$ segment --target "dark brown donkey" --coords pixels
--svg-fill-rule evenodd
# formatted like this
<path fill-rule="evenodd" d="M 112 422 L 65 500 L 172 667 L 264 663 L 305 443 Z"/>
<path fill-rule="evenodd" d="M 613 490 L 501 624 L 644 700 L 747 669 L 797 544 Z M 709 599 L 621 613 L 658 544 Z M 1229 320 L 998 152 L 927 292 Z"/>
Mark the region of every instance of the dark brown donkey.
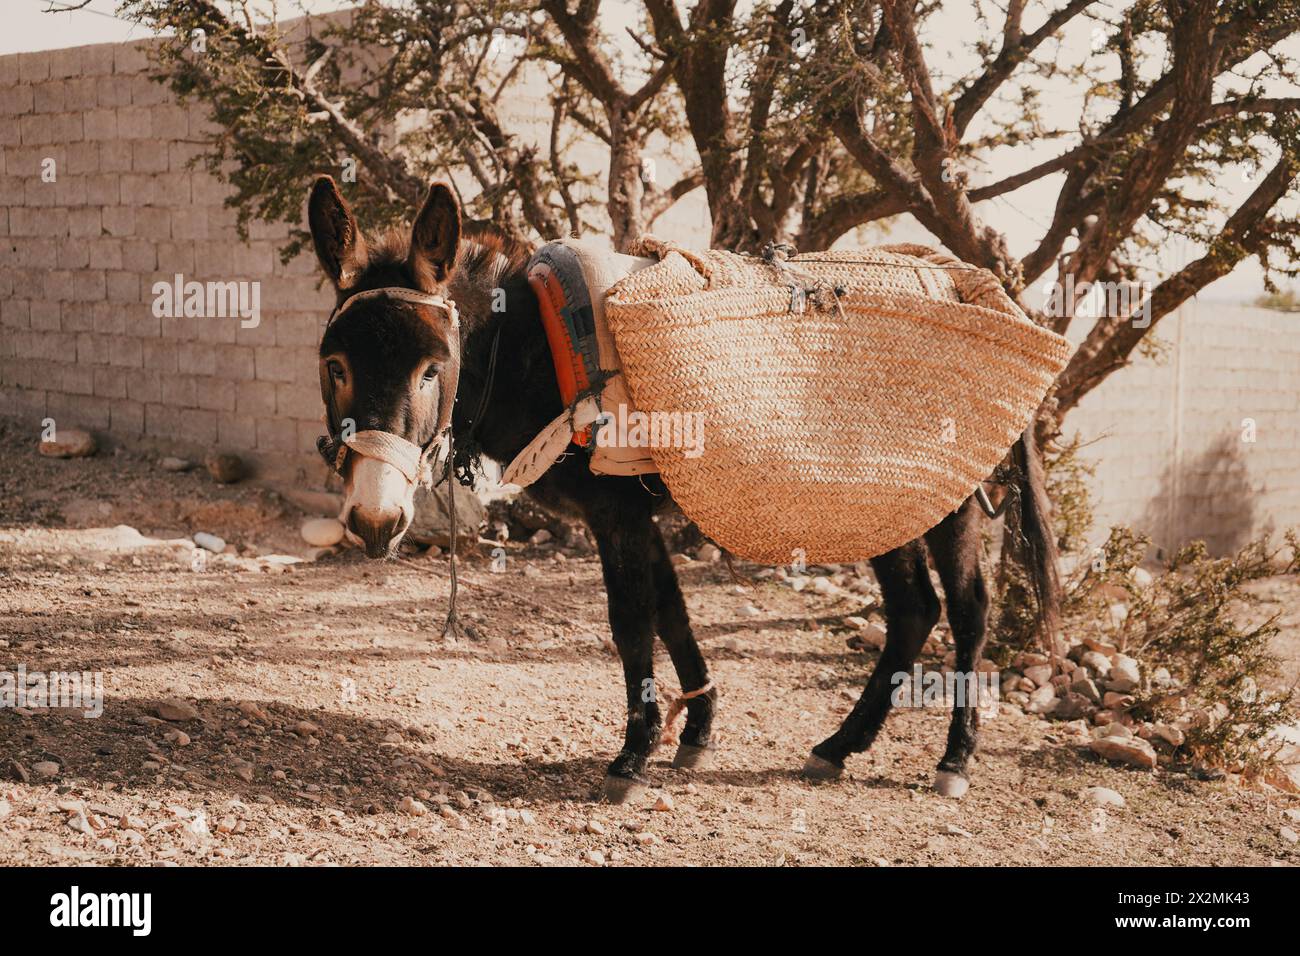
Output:
<path fill-rule="evenodd" d="M 525 277 L 529 249 L 482 229 L 462 231 L 459 208 L 447 185 L 433 184 L 409 235 L 394 233 L 367 242 L 331 178 L 320 177 L 309 195 L 309 223 L 321 265 L 337 290 L 339 306 L 320 343 L 321 382 L 331 436 L 322 442 L 329 462 L 338 468 L 349 492 L 342 518 L 350 535 L 374 558 L 391 554 L 410 521 L 416 479 L 411 468 L 355 450 L 338 457 L 340 434 L 346 427 L 400 436 L 397 444 L 427 458 L 439 441 L 438 429 L 449 420 L 457 446 L 509 463 L 563 408 L 537 303 Z M 640 779 L 661 734 L 662 712 L 651 692 L 653 639 L 657 633 L 669 652 L 683 693 L 709 686 L 709 672 L 692 631 L 678 579 L 652 514 L 670 498 L 657 478 L 596 477 L 588 470 L 585 454 L 571 445 L 569 453 L 527 491 L 544 505 L 583 518 L 597 542 L 608 598 L 608 618 L 624 671 L 628 709 L 624 747 L 609 766 L 604 792 L 612 800 L 623 800 Z M 891 677 L 909 670 L 942 610 L 926 565 L 932 559 L 946 595 L 958 672 L 975 672 L 984 644 L 988 598 L 979 563 L 981 511 L 971 499 L 925 535 L 871 561 L 883 593 L 888 641 L 862 696 L 839 730 L 814 748 L 803 769 L 810 777 L 838 777 L 848 754 L 868 749 L 891 707 Z M 1039 464 L 1023 440 L 1012 451 L 1018 469 L 1009 492 L 1019 503 L 1019 527 L 1045 617 L 1054 608 L 1054 554 Z M 977 706 L 969 701 L 956 705 L 935 785 L 943 793 L 958 797 L 967 787 L 967 765 L 976 743 Z M 674 766 L 698 766 L 710 755 L 718 691 L 711 689 L 690 699 Z M 448 300 L 459 310 L 459 331 L 449 322 Z"/>

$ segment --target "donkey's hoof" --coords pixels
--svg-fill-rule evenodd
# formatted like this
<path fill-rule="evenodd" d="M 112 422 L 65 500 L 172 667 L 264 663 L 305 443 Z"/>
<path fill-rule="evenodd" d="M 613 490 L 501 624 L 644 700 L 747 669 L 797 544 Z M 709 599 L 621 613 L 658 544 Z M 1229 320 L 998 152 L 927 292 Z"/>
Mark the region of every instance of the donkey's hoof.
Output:
<path fill-rule="evenodd" d="M 840 778 L 844 772 L 844 768 L 815 754 L 810 754 L 804 764 L 802 772 L 805 777 L 815 780 L 835 780 Z"/>
<path fill-rule="evenodd" d="M 645 782 L 635 778 L 616 776 L 611 774 L 605 777 L 601 793 L 601 799 L 605 802 L 616 805 L 623 804 L 644 794 L 647 789 Z"/>
<path fill-rule="evenodd" d="M 942 770 L 937 772 L 933 786 L 934 790 L 942 796 L 957 799 L 962 798 L 969 789 L 969 779 L 956 772 Z"/>
<path fill-rule="evenodd" d="M 716 749 L 683 743 L 679 745 L 671 764 L 674 769 L 698 769 L 706 766 L 711 762 Z"/>

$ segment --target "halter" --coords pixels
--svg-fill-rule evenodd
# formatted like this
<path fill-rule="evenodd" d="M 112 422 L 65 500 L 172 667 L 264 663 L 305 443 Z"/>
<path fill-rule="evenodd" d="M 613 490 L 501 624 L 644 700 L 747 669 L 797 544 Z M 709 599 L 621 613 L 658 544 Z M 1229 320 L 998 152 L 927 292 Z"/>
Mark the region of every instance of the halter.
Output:
<path fill-rule="evenodd" d="M 448 482 L 447 499 L 450 530 L 449 553 L 450 579 L 448 614 L 442 630 L 442 635 L 463 633 L 456 611 L 458 583 L 456 552 L 458 532 L 454 491 L 456 481 L 452 471 L 454 452 L 451 428 L 452 413 L 459 381 L 460 361 L 460 328 L 458 311 L 454 302 L 445 297 L 400 287 L 387 287 L 355 293 L 334 309 L 326 323 L 326 329 L 341 315 L 357 303 L 381 297 L 433 307 L 445 316 L 450 355 L 455 359 L 448 374 L 439 374 L 439 403 L 437 423 L 433 436 L 426 445 L 420 446 L 399 435 L 381 430 L 365 430 L 346 436 L 333 432 L 335 420 L 332 392 L 324 390 L 330 397 L 326 422 L 331 434 L 317 438 L 318 450 L 333 470 L 341 474 L 348 452 L 382 461 L 396 468 L 413 484 L 433 485 L 435 468 L 428 458 L 429 450 L 445 437 L 446 448 L 443 477 Z"/>
<path fill-rule="evenodd" d="M 451 374 L 439 374 L 439 402 L 437 423 L 432 438 L 423 447 L 395 433 L 379 430 L 365 430 L 346 434 L 333 430 L 337 427 L 332 402 L 327 413 L 327 423 L 330 433 L 317 439 L 317 447 L 330 468 L 341 475 L 349 453 L 378 460 L 394 467 L 412 484 L 430 486 L 434 479 L 434 467 L 428 453 L 446 436 L 448 449 L 446 459 L 450 461 L 450 437 L 451 415 L 459 378 L 459 318 L 455 302 L 444 297 L 401 287 L 385 287 L 356 293 L 346 299 L 334 309 L 326 323 L 326 328 L 356 304 L 378 298 L 384 298 L 428 306 L 439 310 L 445 318 L 450 354 L 458 360 Z"/>

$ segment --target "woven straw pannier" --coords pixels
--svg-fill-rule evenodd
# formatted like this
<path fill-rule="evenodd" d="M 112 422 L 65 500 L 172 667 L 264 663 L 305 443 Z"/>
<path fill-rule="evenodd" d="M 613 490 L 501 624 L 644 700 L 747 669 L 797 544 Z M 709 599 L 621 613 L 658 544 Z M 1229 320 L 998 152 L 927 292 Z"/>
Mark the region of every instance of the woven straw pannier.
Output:
<path fill-rule="evenodd" d="M 660 261 L 619 281 L 607 293 L 605 306 L 634 402 L 643 413 L 695 413 L 703 428 L 703 450 L 691 457 L 661 440 L 650 450 L 679 507 L 714 541 L 743 558 L 771 565 L 799 561 L 845 563 L 884 553 L 921 535 L 955 510 L 996 467 L 1027 425 L 1071 353 L 1066 339 L 1029 321 L 991 274 L 924 246 L 905 245 L 791 256 L 748 257 L 719 251 L 689 252 L 647 236 L 635 252 Z"/>

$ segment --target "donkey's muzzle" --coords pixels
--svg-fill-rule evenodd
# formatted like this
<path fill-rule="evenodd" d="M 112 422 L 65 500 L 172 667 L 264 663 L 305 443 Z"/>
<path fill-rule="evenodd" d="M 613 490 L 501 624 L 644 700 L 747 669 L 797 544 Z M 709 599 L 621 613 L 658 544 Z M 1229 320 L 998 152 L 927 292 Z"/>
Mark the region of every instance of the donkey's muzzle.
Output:
<path fill-rule="evenodd" d="M 393 544 L 405 531 L 411 520 L 404 511 L 387 509 L 378 511 L 372 511 L 363 507 L 353 507 L 347 514 L 347 527 L 363 543 L 367 557 L 378 558 L 388 556 Z"/>

